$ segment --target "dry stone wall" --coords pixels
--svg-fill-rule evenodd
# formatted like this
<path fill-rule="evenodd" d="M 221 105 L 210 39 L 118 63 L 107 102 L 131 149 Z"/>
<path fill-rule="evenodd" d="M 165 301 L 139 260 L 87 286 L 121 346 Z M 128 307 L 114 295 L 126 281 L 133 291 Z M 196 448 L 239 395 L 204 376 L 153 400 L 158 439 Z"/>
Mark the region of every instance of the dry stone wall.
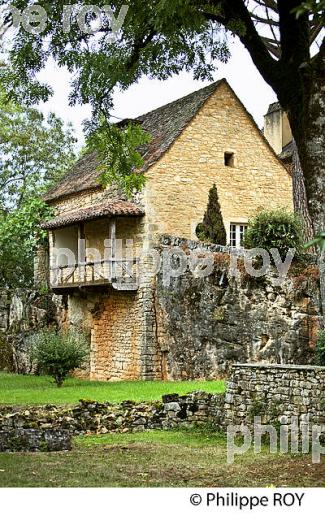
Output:
<path fill-rule="evenodd" d="M 313 425 L 321 425 L 325 428 L 325 367 L 294 365 L 281 365 L 237 364 L 232 370 L 225 397 L 224 413 L 225 427 L 229 425 L 244 425 L 253 426 L 255 417 L 260 417 L 261 424 L 282 425 L 292 428 L 293 420 L 301 433 L 303 427 L 310 433 Z"/>
<path fill-rule="evenodd" d="M 209 424 L 217 429 L 221 428 L 224 422 L 223 415 L 223 406 L 224 398 L 223 394 L 210 394 L 203 392 L 194 392 L 183 396 L 175 394 L 163 396 L 162 401 L 136 403 L 132 401 L 125 401 L 119 404 L 101 403 L 90 401 L 82 401 L 77 405 L 70 408 L 50 405 L 39 407 L 30 407 L 22 409 L 15 407 L 6 406 L 0 407 L 0 432 L 13 432 L 18 429 L 23 430 L 37 429 L 45 431 L 61 430 L 76 434 L 103 434 L 117 432 L 123 433 L 157 429 L 170 429 L 182 427 L 191 428 Z"/>
<path fill-rule="evenodd" d="M 19 428 L 11 431 L 0 431 L 0 452 L 34 452 L 41 451 L 45 452 L 60 451 L 66 451 L 71 450 L 72 446 L 71 441 L 71 432 L 64 430 L 53 430 L 25 429 Z"/>

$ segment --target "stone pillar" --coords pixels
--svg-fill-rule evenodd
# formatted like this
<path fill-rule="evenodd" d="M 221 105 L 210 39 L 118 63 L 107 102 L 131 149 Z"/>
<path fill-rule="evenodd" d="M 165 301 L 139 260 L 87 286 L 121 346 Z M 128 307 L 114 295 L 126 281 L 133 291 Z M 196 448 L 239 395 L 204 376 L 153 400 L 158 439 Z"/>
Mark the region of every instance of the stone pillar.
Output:
<path fill-rule="evenodd" d="M 45 244 L 39 245 L 34 259 L 34 282 L 35 288 L 44 290 L 48 289 L 50 284 L 49 281 L 49 246 L 48 241 Z"/>

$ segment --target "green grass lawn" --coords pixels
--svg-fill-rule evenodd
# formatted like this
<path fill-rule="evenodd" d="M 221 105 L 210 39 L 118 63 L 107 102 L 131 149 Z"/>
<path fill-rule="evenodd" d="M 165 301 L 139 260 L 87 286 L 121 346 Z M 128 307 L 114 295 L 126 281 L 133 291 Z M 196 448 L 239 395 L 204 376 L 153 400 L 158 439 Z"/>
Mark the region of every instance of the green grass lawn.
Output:
<path fill-rule="evenodd" d="M 311 464 L 311 455 L 294 456 L 279 454 L 269 454 L 265 446 L 261 454 L 255 454 L 251 451 L 237 458 L 232 466 L 226 463 L 226 437 L 220 434 L 195 431 L 155 431 L 143 433 L 106 435 L 76 438 L 72 452 L 50 453 L 0 453 L 0 487 L 236 487 L 325 486 L 325 463 Z"/>
<path fill-rule="evenodd" d="M 162 395 L 170 393 L 184 394 L 196 390 L 202 390 L 213 393 L 220 393 L 225 391 L 225 381 L 200 381 L 158 382 L 145 381 L 125 382 L 95 382 L 71 378 L 67 379 L 62 388 L 57 388 L 48 376 L 29 376 L 0 373 L 0 404 L 12 404 L 16 405 L 37 404 L 75 404 L 81 399 L 86 399 L 98 401 L 120 402 L 124 400 L 145 401 L 160 400 Z"/>

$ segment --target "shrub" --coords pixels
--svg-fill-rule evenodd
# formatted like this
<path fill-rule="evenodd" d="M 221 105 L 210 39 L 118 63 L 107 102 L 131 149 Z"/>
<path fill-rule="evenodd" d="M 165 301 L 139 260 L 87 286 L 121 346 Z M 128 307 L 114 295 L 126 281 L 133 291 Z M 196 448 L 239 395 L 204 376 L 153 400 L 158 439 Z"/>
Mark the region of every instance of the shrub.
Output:
<path fill-rule="evenodd" d="M 224 225 L 219 201 L 218 196 L 217 188 L 215 183 L 209 192 L 209 199 L 207 208 L 206 212 L 204 216 L 203 223 L 198 224 L 196 231 L 196 234 L 199 240 L 205 241 L 209 241 L 216 244 L 221 245 L 226 245 L 227 240 L 226 231 Z"/>
<path fill-rule="evenodd" d="M 283 209 L 268 211 L 262 211 L 255 216 L 249 223 L 244 242 L 245 249 L 262 248 L 269 251 L 272 247 L 278 249 L 280 256 L 285 257 L 289 248 L 295 248 L 298 253 L 301 252 L 303 244 L 302 226 L 298 217 L 294 214 L 290 213 Z"/>
<path fill-rule="evenodd" d="M 316 350 L 316 364 L 320 366 L 325 366 L 325 330 L 322 330 L 319 334 L 318 343 L 317 341 Z"/>
<path fill-rule="evenodd" d="M 82 368 L 88 357 L 89 349 L 88 343 L 84 335 L 80 334 L 65 332 L 57 333 L 53 331 L 46 331 L 38 334 L 32 337 L 33 356 L 38 365 L 40 371 L 45 374 L 52 376 L 58 387 L 61 387 L 67 376 L 75 369 Z"/>

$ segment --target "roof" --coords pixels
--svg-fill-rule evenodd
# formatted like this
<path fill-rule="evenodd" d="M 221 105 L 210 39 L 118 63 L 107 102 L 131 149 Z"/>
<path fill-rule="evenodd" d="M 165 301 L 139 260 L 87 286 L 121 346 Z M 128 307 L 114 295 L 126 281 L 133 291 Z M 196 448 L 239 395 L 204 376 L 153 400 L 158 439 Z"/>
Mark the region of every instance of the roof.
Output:
<path fill-rule="evenodd" d="M 152 136 L 151 142 L 140 150 L 145 162 L 143 169 L 145 171 L 151 166 L 158 161 L 160 157 L 164 154 L 194 117 L 207 100 L 217 89 L 220 84 L 227 80 L 220 80 L 206 87 L 139 117 L 131 121 L 141 124 L 142 128 Z M 58 184 L 45 195 L 45 200 L 49 202 L 82 191 L 100 187 L 98 178 L 99 174 L 97 170 L 98 164 L 95 153 L 85 155 L 81 160 L 79 160 L 70 173 L 63 178 Z M 125 120 L 118 124 L 120 125 L 131 120 Z"/>
<path fill-rule="evenodd" d="M 279 154 L 279 158 L 284 162 L 291 162 L 293 157 L 293 153 L 294 149 L 293 145 L 293 141 L 291 141 L 283 148 L 281 153 Z"/>
<path fill-rule="evenodd" d="M 120 216 L 132 216 L 139 217 L 144 215 L 144 210 L 132 202 L 124 201 L 111 201 L 94 207 L 86 208 L 63 215 L 46 222 L 41 225 L 42 229 L 55 229 L 75 224 L 81 222 L 89 221 L 105 217 Z"/>
<path fill-rule="evenodd" d="M 279 102 L 274 102 L 269 105 L 268 110 L 266 115 L 268 115 L 272 113 L 277 111 L 281 111 L 282 109 L 282 108 Z"/>
<path fill-rule="evenodd" d="M 91 153 L 84 156 L 78 161 L 70 172 L 57 184 L 45 194 L 44 199 L 46 201 L 50 201 L 61 197 L 65 195 L 68 195 L 89 189 L 96 188 L 99 186 L 98 178 L 99 174 L 97 170 L 98 165 L 98 161 L 95 153 Z"/>

